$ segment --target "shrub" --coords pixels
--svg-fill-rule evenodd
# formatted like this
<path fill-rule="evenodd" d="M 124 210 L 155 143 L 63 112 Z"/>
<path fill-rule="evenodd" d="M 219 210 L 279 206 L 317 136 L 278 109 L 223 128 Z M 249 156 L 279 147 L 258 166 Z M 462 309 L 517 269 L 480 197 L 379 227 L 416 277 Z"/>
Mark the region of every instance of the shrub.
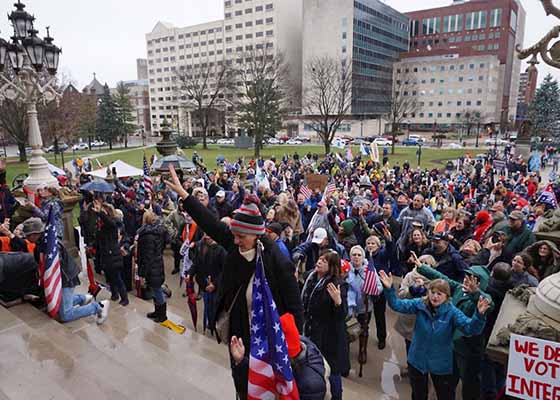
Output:
<path fill-rule="evenodd" d="M 182 148 L 182 149 L 195 147 L 198 143 L 196 139 L 191 137 L 183 136 L 178 136 L 176 140 L 178 147 Z"/>

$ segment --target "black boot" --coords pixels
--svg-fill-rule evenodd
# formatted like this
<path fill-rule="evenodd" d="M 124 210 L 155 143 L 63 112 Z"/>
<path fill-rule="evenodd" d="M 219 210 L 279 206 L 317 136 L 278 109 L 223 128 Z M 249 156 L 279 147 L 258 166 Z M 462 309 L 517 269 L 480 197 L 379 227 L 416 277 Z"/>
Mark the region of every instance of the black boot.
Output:
<path fill-rule="evenodd" d="M 147 318 L 152 319 L 153 319 L 157 318 L 158 314 L 158 305 L 156 305 L 154 303 L 155 310 L 153 312 L 146 314 Z"/>
<path fill-rule="evenodd" d="M 166 303 L 161 304 L 163 305 L 156 305 L 156 310 L 157 314 L 155 318 L 153 319 L 155 323 L 156 322 L 159 323 L 163 322 L 167 320 L 166 309 Z"/>

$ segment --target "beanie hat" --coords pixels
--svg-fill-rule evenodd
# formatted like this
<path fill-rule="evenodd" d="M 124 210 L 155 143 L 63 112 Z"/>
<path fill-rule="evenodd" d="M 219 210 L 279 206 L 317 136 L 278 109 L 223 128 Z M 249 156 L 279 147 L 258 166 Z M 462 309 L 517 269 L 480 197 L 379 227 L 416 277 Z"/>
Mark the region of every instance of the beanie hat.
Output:
<path fill-rule="evenodd" d="M 242 207 L 238 208 L 235 212 L 232 220 L 230 226 L 231 231 L 245 234 L 256 235 L 263 235 L 265 232 L 265 224 L 261 213 L 258 207 L 259 199 L 254 195 L 249 195 L 245 197 Z"/>
<path fill-rule="evenodd" d="M 131 200 L 135 200 L 136 196 L 136 193 L 132 190 L 128 190 L 125 195 L 125 197 Z"/>
<path fill-rule="evenodd" d="M 40 218 L 33 217 L 28 219 L 23 223 L 23 228 L 22 230 L 25 237 L 27 237 L 32 234 L 40 233 L 44 233 L 45 226 L 41 220 Z"/>
<path fill-rule="evenodd" d="M 290 358 L 294 358 L 301 352 L 301 348 L 300 335 L 297 327 L 295 323 L 295 319 L 293 315 L 288 312 L 280 317 L 280 321 L 286 340 L 288 350 L 288 354 Z"/>
<path fill-rule="evenodd" d="M 350 235 L 353 231 L 354 227 L 356 226 L 356 222 L 352 219 L 348 219 L 344 221 L 340 224 L 340 225 L 344 231 L 344 232 L 346 235 Z"/>

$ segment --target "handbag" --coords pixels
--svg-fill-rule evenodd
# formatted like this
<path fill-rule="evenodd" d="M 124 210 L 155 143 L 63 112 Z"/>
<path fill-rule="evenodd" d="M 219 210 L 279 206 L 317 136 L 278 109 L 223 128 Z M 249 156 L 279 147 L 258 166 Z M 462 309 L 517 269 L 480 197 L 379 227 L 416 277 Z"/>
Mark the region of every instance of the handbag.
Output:
<path fill-rule="evenodd" d="M 229 308 L 229 309 L 222 311 L 219 315 L 215 323 L 215 330 L 218 343 L 223 342 L 227 344 L 226 340 L 229 338 L 229 333 L 231 313 L 233 307 L 241 291 L 242 287 L 240 287 L 237 292 Z"/>

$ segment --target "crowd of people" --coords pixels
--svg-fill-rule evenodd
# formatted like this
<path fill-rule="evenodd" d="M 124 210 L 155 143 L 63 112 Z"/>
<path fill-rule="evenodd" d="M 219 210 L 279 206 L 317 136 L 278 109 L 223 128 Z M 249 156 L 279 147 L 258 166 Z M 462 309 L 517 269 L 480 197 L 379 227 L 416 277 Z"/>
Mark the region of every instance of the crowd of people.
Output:
<path fill-rule="evenodd" d="M 239 399 L 248 397 L 251 294 L 258 249 L 261 245 L 264 271 L 285 331 L 301 398 L 323 399 L 329 390 L 333 399 L 342 399 L 344 377 L 367 360 L 367 338 L 374 325 L 379 352 L 385 348 L 387 337 L 394 332 L 401 336 L 407 351 L 407 372 L 414 400 L 427 399 L 430 379 L 439 400 L 454 399 L 459 381 L 463 399 L 495 399 L 504 387 L 505 367 L 487 358 L 485 349 L 506 292 L 519 285 L 535 286 L 547 276 L 560 272 L 560 252 L 555 243 L 534 238 L 536 232 L 560 230 L 560 217 L 556 201 L 560 187 L 554 182 L 545 185 L 538 171 L 530 172 L 526 162 L 507 151 L 505 162 L 495 166 L 492 155 L 475 159 L 467 155 L 438 169 L 428 170 L 383 160 L 383 166 L 366 156 L 348 157 L 292 154 L 265 160 L 221 160 L 220 171 L 209 171 L 195 158 L 199 171 L 193 177 L 171 167 L 169 174 L 141 179 L 130 178 L 114 179 L 114 193 L 83 192 L 79 222 L 89 258 L 94 259 L 96 272 L 104 274 L 113 300 L 127 307 L 129 293 L 137 284 L 137 294 L 154 302 L 154 311 L 146 316 L 159 323 L 167 320 L 164 251 L 168 246 L 173 256 L 173 274 L 197 286 L 204 309 L 204 328 L 229 345 L 232 374 Z M 42 237 L 50 213 L 55 213 L 57 234 L 62 238 L 62 208 L 56 187 L 40 187 L 35 200 L 18 207 L 2 181 L 0 217 L 5 221 L 0 227 L 2 252 L 14 252 L 29 264 L 40 260 Z M 69 321 L 93 314 L 101 324 L 108 316 L 110 301 L 96 302 L 93 296 L 73 293 L 79 284 L 79 267 L 60 245 L 63 291 L 60 321 Z M 1 295 L 37 294 L 29 277 L 18 290 L 0 285 Z M 349 348 L 356 339 L 360 344 L 359 360 L 351 360 Z M 387 306 L 397 314 L 395 326 L 387 326 Z M 313 369 L 300 360 L 304 351 L 315 356 L 305 359 L 318 365 Z M 328 176 L 317 186 L 308 185 L 312 176 Z M 73 183 L 78 187 L 89 180 L 85 174 Z"/>

